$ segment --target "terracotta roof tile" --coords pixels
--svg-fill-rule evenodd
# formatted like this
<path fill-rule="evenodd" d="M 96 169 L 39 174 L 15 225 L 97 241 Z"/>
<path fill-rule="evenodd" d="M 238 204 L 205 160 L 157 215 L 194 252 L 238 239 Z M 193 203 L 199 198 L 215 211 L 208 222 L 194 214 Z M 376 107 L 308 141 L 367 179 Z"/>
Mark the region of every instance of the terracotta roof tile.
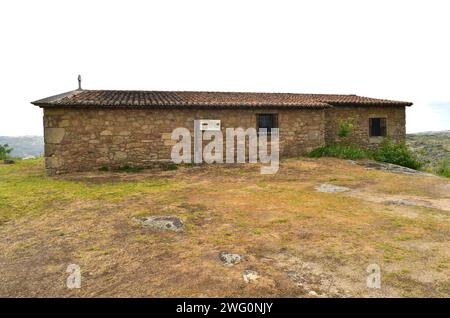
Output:
<path fill-rule="evenodd" d="M 36 101 L 31 103 L 41 107 L 90 107 L 169 107 L 273 107 L 325 108 L 334 106 L 345 105 L 362 106 L 366 105 L 401 106 L 409 106 L 413 103 L 406 102 L 371 98 L 354 95 L 308 94 L 280 93 L 253 93 L 231 92 L 211 92 L 189 91 L 142 91 L 108 90 L 76 90 Z"/>

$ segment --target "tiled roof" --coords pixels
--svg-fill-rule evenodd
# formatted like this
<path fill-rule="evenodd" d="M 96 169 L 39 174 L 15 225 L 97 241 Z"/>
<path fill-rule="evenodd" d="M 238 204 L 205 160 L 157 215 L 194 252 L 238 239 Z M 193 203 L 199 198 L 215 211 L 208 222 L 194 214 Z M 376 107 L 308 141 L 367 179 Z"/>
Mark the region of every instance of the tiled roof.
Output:
<path fill-rule="evenodd" d="M 36 101 L 31 103 L 41 107 L 108 107 L 197 107 L 288 107 L 313 108 L 324 108 L 341 105 L 364 106 L 374 105 L 391 106 L 411 106 L 412 103 L 400 101 L 362 97 L 355 95 L 307 94 L 281 93 L 253 93 L 231 92 L 210 92 L 188 91 L 135 91 L 113 90 L 76 90 Z"/>

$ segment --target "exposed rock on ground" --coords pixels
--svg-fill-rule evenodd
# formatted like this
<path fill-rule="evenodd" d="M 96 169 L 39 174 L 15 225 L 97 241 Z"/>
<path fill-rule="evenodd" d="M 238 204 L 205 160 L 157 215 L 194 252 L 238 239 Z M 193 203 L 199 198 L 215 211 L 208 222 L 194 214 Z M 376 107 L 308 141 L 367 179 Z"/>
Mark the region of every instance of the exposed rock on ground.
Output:
<path fill-rule="evenodd" d="M 389 204 L 397 205 L 410 206 L 416 206 L 431 207 L 431 206 L 430 202 L 425 201 L 421 200 L 420 201 L 408 199 L 394 199 L 390 200 L 384 201 L 384 203 Z"/>
<path fill-rule="evenodd" d="M 314 189 L 318 190 L 316 191 L 323 192 L 333 193 L 338 192 L 343 192 L 350 191 L 350 188 L 329 184 L 322 184 Z"/>
<path fill-rule="evenodd" d="M 434 176 L 433 174 L 427 173 L 409 168 L 394 164 L 388 163 L 369 161 L 362 161 L 356 163 L 367 168 L 368 169 L 373 169 L 387 171 L 389 172 L 400 173 L 418 175 Z"/>
<path fill-rule="evenodd" d="M 240 263 L 244 259 L 242 255 L 226 252 L 220 252 L 219 255 L 219 259 L 227 266 L 231 266 Z"/>
<path fill-rule="evenodd" d="M 146 227 L 158 230 L 162 230 L 178 232 L 183 232 L 185 228 L 183 223 L 178 217 L 172 216 L 150 216 L 148 217 L 139 217 L 135 219 L 141 223 Z"/>
<path fill-rule="evenodd" d="M 345 297 L 347 293 L 342 287 L 342 281 L 337 281 L 339 280 L 333 272 L 327 272 L 323 267 L 316 263 L 303 261 L 300 257 L 284 253 L 273 255 L 277 262 L 276 266 L 284 271 L 290 281 L 303 291 L 303 293 L 309 296 L 320 297 Z"/>
<path fill-rule="evenodd" d="M 259 273 L 253 270 L 245 270 L 243 273 L 243 278 L 246 283 L 250 283 L 250 282 L 258 279 L 259 277 Z"/>

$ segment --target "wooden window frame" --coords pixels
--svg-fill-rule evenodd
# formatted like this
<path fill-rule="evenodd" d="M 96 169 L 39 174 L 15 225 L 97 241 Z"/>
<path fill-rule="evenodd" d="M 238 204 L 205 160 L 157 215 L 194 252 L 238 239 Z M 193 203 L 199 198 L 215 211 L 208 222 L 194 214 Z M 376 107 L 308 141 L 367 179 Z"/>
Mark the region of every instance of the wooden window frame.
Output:
<path fill-rule="evenodd" d="M 387 135 L 387 117 L 370 117 L 369 120 L 369 137 L 386 137 Z M 379 120 L 379 126 L 380 124 L 379 130 L 379 134 L 375 135 L 373 133 L 373 121 L 375 120 Z"/>
<path fill-rule="evenodd" d="M 266 112 L 262 113 L 256 113 L 256 129 L 258 134 L 260 134 L 260 133 L 259 129 L 261 128 L 260 125 L 260 116 L 273 116 L 272 123 L 272 127 L 269 129 L 267 129 L 267 134 L 270 135 L 271 133 L 271 128 L 279 128 L 278 113 L 271 113 Z M 274 125 L 275 123 L 275 126 L 273 126 Z M 263 126 L 262 128 L 264 128 Z"/>

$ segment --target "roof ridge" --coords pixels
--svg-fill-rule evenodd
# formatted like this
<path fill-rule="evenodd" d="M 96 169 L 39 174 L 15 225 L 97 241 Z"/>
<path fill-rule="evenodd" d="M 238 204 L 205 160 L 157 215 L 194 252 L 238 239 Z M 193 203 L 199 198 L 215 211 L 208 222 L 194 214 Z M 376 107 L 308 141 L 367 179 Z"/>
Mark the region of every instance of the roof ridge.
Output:
<path fill-rule="evenodd" d="M 282 92 L 278 92 L 274 91 L 270 92 L 256 91 L 226 91 L 204 90 L 149 90 L 127 89 L 82 89 L 82 91 L 105 92 L 140 92 L 177 93 L 203 93 L 238 94 L 278 94 L 287 95 L 285 94 L 294 95 L 301 95 L 305 96 L 309 95 L 320 96 L 356 96 L 363 97 L 355 94 L 327 93 L 305 93 L 285 92 L 287 91 Z"/>

